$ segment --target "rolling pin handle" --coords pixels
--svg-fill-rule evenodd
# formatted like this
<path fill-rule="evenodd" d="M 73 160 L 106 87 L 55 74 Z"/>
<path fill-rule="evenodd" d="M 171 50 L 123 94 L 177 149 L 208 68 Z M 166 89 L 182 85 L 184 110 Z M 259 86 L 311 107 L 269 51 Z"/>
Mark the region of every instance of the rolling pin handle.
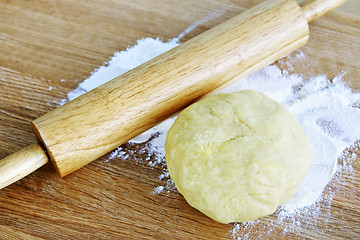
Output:
<path fill-rule="evenodd" d="M 35 143 L 12 154 L 6 157 L 0 161 L 0 189 L 1 189 L 19 180 L 24 177 L 33 172 L 48 162 L 48 158 L 45 152 L 39 143 Z"/>
<path fill-rule="evenodd" d="M 309 23 L 314 20 L 324 15 L 329 12 L 338 7 L 347 1 L 348 0 L 296 0 L 302 9 L 304 13 L 305 17 Z"/>

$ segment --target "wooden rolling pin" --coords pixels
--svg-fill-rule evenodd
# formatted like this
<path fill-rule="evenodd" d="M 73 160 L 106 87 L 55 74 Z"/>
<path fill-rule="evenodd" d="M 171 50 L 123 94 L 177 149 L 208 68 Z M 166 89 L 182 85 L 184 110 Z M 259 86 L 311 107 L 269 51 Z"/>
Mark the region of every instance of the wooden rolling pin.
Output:
<path fill-rule="evenodd" d="M 243 77 L 273 62 L 299 48 L 307 42 L 309 34 L 308 23 L 340 5 L 347 0 L 306 0 L 298 3 L 294 0 L 268 0 L 233 18 L 207 31 L 103 85 L 33 121 L 32 125 L 39 142 L 10 155 L 0 161 L 0 188 L 3 188 L 29 174 L 48 162 L 49 157 L 60 175 L 65 176 L 107 153 L 197 100 L 201 97 L 231 82 L 236 77 Z"/>

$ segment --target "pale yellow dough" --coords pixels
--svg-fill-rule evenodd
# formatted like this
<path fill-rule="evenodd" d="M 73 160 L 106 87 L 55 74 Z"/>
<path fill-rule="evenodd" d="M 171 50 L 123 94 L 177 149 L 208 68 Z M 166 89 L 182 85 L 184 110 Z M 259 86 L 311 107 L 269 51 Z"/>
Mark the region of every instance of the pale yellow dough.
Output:
<path fill-rule="evenodd" d="M 294 116 L 278 103 L 263 94 L 253 91 L 248 90 L 229 94 L 218 94 L 202 100 L 194 104 L 182 111 L 168 133 L 165 146 L 167 168 L 178 190 L 185 198 L 189 204 L 215 220 L 222 223 L 250 221 L 273 213 L 277 207 L 286 201 L 292 196 L 307 172 L 311 158 L 310 145 L 306 136 Z"/>

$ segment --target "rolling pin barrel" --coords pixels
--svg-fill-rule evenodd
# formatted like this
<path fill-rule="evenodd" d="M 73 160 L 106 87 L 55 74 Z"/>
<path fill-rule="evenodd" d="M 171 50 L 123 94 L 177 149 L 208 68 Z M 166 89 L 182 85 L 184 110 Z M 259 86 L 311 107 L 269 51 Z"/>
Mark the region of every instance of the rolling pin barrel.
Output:
<path fill-rule="evenodd" d="M 308 24 L 299 5 L 294 0 L 271 0 L 257 6 L 221 24 L 138 67 L 37 119 L 32 123 L 36 134 L 46 147 L 51 159 L 60 175 L 64 176 L 76 170 L 112 150 L 153 126 L 206 94 L 232 81 L 235 77 L 247 75 L 284 56 L 304 45 L 308 39 Z"/>
<path fill-rule="evenodd" d="M 205 95 L 231 83 L 236 78 L 243 77 L 273 62 L 297 49 L 306 43 L 309 35 L 308 22 L 337 6 L 345 0 L 328 0 L 302 1 L 301 5 L 306 11 L 305 13 L 295 0 L 269 0 L 199 35 L 171 50 L 114 79 L 41 117 L 33 121 L 32 126 L 38 138 L 46 149 L 47 153 L 59 174 L 63 177 L 105 154 L 155 125 Z M 39 153 L 39 147 L 34 147 L 25 151 L 35 151 L 42 160 L 42 164 L 47 161 L 45 153 Z M 2 169 L 7 165 L 0 165 L 1 174 L 6 174 Z M 327 5 L 326 12 L 323 7 L 319 9 L 319 5 Z M 20 153 L 25 156 L 25 152 Z"/>

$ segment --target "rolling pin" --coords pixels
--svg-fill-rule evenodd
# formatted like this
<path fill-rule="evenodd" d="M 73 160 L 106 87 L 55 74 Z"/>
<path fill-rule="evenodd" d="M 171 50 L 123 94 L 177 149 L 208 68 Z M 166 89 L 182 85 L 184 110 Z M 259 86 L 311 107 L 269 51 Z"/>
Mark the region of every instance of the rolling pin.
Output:
<path fill-rule="evenodd" d="M 292 52 L 307 43 L 309 35 L 308 23 L 337 7 L 347 0 L 306 0 L 299 3 L 294 0 L 268 0 L 185 42 L 163 54 L 123 74 L 93 90 L 42 116 L 32 122 L 32 127 L 39 141 L 0 160 L 0 189 L 22 178 L 47 163 L 50 159 L 58 173 L 63 177 L 105 154 L 164 120 L 176 112 L 184 108 L 203 96 L 231 83 L 235 77 L 244 77 Z"/>

